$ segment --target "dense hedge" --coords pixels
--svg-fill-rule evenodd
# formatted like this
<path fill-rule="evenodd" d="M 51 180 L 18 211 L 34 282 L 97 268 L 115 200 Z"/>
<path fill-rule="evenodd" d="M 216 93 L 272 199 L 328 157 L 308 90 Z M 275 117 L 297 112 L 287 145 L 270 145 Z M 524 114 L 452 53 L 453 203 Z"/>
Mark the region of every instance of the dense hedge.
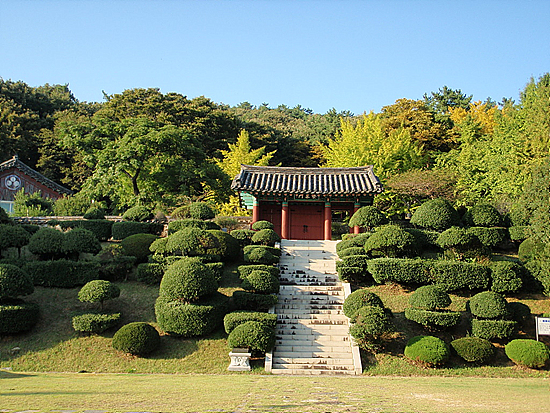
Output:
<path fill-rule="evenodd" d="M 160 336 L 156 329 L 149 324 L 142 322 L 133 322 L 121 327 L 114 335 L 112 341 L 113 348 L 120 351 L 134 355 L 146 355 L 157 349 L 160 345 Z"/>
<path fill-rule="evenodd" d="M 550 352 L 548 347 L 544 343 L 530 339 L 517 339 L 509 342 L 505 347 L 505 354 L 516 364 L 531 368 L 543 368 L 550 358 Z"/>
<path fill-rule="evenodd" d="M 437 240 L 440 234 L 439 232 L 424 229 L 408 228 L 403 228 L 413 236 L 415 240 L 414 245 L 414 253 L 419 254 L 426 250 L 439 250 L 440 248 L 438 244 L 437 245 Z"/>
<path fill-rule="evenodd" d="M 226 333 L 229 334 L 239 325 L 249 321 L 254 321 L 259 322 L 264 325 L 270 328 L 274 329 L 276 328 L 277 316 L 276 314 L 267 313 L 263 312 L 241 311 L 236 311 L 231 313 L 226 314 L 224 318 L 224 328 Z"/>
<path fill-rule="evenodd" d="M 168 234 L 172 234 L 183 229 L 188 228 L 196 228 L 204 230 L 220 230 L 221 228 L 215 223 L 211 221 L 206 221 L 197 219 L 193 219 L 189 218 L 190 219 L 185 219 L 181 220 L 173 221 L 168 224 Z"/>
<path fill-rule="evenodd" d="M 62 259 L 53 261 L 34 261 L 26 263 L 23 268 L 32 278 L 34 285 L 49 287 L 70 288 L 83 285 L 92 280 L 99 279 L 99 264 L 95 262 L 81 261 L 77 262 L 69 260 Z"/>
<path fill-rule="evenodd" d="M 163 264 L 155 263 L 142 263 L 137 266 L 136 273 L 136 277 L 137 281 L 152 285 L 159 284 L 164 274 L 165 268 Z"/>
<path fill-rule="evenodd" d="M 532 235 L 531 227 L 529 226 L 513 226 L 508 228 L 508 230 L 509 236 L 512 241 L 518 241 L 520 242 L 528 238 Z"/>
<path fill-rule="evenodd" d="M 465 258 L 471 258 L 483 255 L 482 245 L 479 239 L 474 234 L 463 228 L 451 227 L 440 234 L 437 240 L 439 247 L 447 251 L 452 252 L 453 257 L 456 257 L 460 259 Z"/>
<path fill-rule="evenodd" d="M 137 234 L 145 233 L 157 235 L 160 235 L 163 229 L 163 224 L 159 223 L 149 222 L 143 222 L 123 221 L 113 223 L 112 228 L 112 238 L 115 240 L 122 240 L 132 235 Z"/>
<path fill-rule="evenodd" d="M 349 247 L 345 249 L 341 249 L 337 254 L 339 258 L 343 258 L 352 255 L 367 255 L 366 250 L 365 252 L 364 247 Z"/>
<path fill-rule="evenodd" d="M 87 220 L 70 221 L 73 225 L 69 228 L 83 228 L 88 230 L 92 232 L 96 237 L 100 241 L 107 241 L 112 235 L 112 229 L 114 222 L 109 220 L 101 219 L 89 219 Z"/>
<path fill-rule="evenodd" d="M 370 229 L 376 227 L 387 224 L 388 220 L 384 214 L 377 208 L 373 206 L 365 206 L 360 208 L 354 213 L 350 219 L 349 224 L 350 227 L 358 226 L 364 228 Z"/>
<path fill-rule="evenodd" d="M 365 305 L 354 312 L 351 318 L 350 334 L 361 348 L 368 350 L 372 349 L 380 340 L 384 334 L 391 332 L 394 328 L 389 315 L 384 309 L 378 306 Z"/>
<path fill-rule="evenodd" d="M 409 304 L 414 308 L 425 310 L 435 310 L 447 308 L 451 303 L 451 298 L 447 292 L 438 286 L 434 285 L 428 285 L 426 286 L 421 286 L 412 293 L 409 298 Z"/>
<path fill-rule="evenodd" d="M 491 290 L 498 293 L 512 293 L 520 291 L 523 285 L 523 279 L 526 275 L 526 271 L 524 267 L 519 265 L 516 263 L 508 261 L 498 261 L 490 263 L 492 283 L 491 284 Z"/>
<path fill-rule="evenodd" d="M 512 337 L 516 333 L 517 327 L 517 322 L 513 320 L 485 319 L 472 319 L 471 321 L 472 335 L 489 340 L 500 339 L 507 339 Z"/>
<path fill-rule="evenodd" d="M 22 226 L 18 225 L 0 224 L 0 251 L 5 250 L 9 248 L 17 248 L 19 249 L 28 244 L 31 236 Z"/>
<path fill-rule="evenodd" d="M 266 352 L 275 346 L 275 333 L 274 329 L 256 321 L 248 321 L 235 327 L 228 336 L 228 345 L 232 348 L 247 348 L 253 351 Z"/>
<path fill-rule="evenodd" d="M 274 229 L 274 225 L 271 222 L 263 220 L 261 220 L 253 223 L 251 227 L 253 231 L 260 231 L 265 229 L 269 229 L 273 230 Z"/>
<path fill-rule="evenodd" d="M 527 262 L 544 256 L 546 251 L 548 250 L 548 246 L 539 241 L 531 237 L 524 240 L 520 245 L 518 249 L 518 258 L 523 262 Z"/>
<path fill-rule="evenodd" d="M 99 270 L 100 278 L 113 281 L 118 280 L 126 280 L 129 274 L 133 270 L 136 258 L 124 255 L 122 248 L 119 244 L 109 244 L 104 247 L 93 259 L 100 265 Z"/>
<path fill-rule="evenodd" d="M 351 293 L 345 300 L 343 304 L 343 311 L 346 316 L 350 318 L 354 315 L 357 310 L 364 306 L 373 306 L 377 307 L 384 308 L 384 304 L 378 295 L 365 289 L 360 289 Z"/>
<path fill-rule="evenodd" d="M 276 243 L 281 241 L 281 237 L 272 229 L 261 229 L 255 233 L 252 237 L 252 243 L 255 244 L 269 246 L 274 246 Z"/>
<path fill-rule="evenodd" d="M 473 296 L 467 303 L 467 307 L 472 315 L 477 318 L 484 319 L 494 319 L 506 317 L 508 315 L 507 302 L 505 298 L 501 294 L 491 291 L 484 291 Z"/>
<path fill-rule="evenodd" d="M 34 290 L 34 286 L 31 277 L 24 271 L 15 265 L 7 264 L 0 264 L 0 301 L 8 299 L 14 299 L 20 296 L 24 296 L 32 294 Z"/>
<path fill-rule="evenodd" d="M 278 299 L 277 295 L 271 294 L 259 294 L 246 291 L 237 290 L 233 294 L 233 303 L 235 308 L 244 310 L 265 311 L 269 310 L 269 308 L 277 304 Z"/>
<path fill-rule="evenodd" d="M 159 295 L 171 300 L 177 300 L 187 302 L 191 302 L 196 301 L 202 297 L 210 294 L 217 290 L 218 286 L 217 282 L 212 271 L 196 258 L 186 257 L 175 262 L 167 268 L 160 284 Z"/>
<path fill-rule="evenodd" d="M 407 319 L 417 323 L 431 330 L 438 330 L 448 328 L 455 326 L 460 322 L 461 314 L 460 312 L 427 310 L 415 308 L 405 308 L 405 316 Z"/>
<path fill-rule="evenodd" d="M 372 278 L 367 270 L 367 266 L 369 261 L 368 256 L 364 255 L 350 255 L 342 258 L 342 261 L 336 261 L 336 269 L 340 279 L 345 282 L 362 283 L 362 284 L 372 282 Z"/>
<path fill-rule="evenodd" d="M 475 290 L 488 289 L 490 281 L 490 269 L 486 266 L 478 264 L 465 262 L 445 261 L 433 261 L 431 265 L 431 277 L 434 283 L 439 284 L 448 291 L 454 291 L 464 289 Z"/>
<path fill-rule="evenodd" d="M 280 283 L 278 278 L 270 274 L 269 272 L 260 270 L 255 270 L 250 273 L 242 282 L 242 286 L 245 290 L 254 292 L 262 294 L 275 294 L 279 292 L 280 287 Z"/>
<path fill-rule="evenodd" d="M 247 229 L 237 229 L 231 231 L 230 234 L 232 236 L 238 241 L 241 247 L 243 247 L 252 243 L 252 238 L 255 233 L 255 231 Z"/>
<path fill-rule="evenodd" d="M 26 303 L 21 300 L 14 300 L 10 302 L 4 301 L 0 306 L 0 334 L 14 334 L 30 330 L 37 323 L 39 316 L 39 308 L 37 304 L 33 303 Z"/>
<path fill-rule="evenodd" d="M 440 231 L 447 229 L 454 225 L 458 225 L 460 220 L 457 212 L 447 200 L 441 199 L 435 199 L 423 203 L 414 213 L 411 218 L 410 223 L 417 226 L 428 229 Z"/>
<path fill-rule="evenodd" d="M 244 254 L 244 261 L 249 263 L 256 264 L 266 264 L 266 265 L 278 263 L 280 259 L 279 257 L 272 254 L 268 249 L 264 248 L 254 248 L 245 253 Z"/>
<path fill-rule="evenodd" d="M 496 349 L 488 340 L 477 337 L 462 337 L 451 342 L 450 346 L 458 356 L 467 362 L 478 364 L 487 364 L 494 358 Z"/>
<path fill-rule="evenodd" d="M 484 227 L 470 227 L 467 231 L 471 234 L 477 237 L 479 241 L 484 246 L 490 248 L 494 248 L 505 240 L 508 234 L 507 228 L 501 227 L 494 227 L 490 228 Z"/>
<path fill-rule="evenodd" d="M 86 313 L 72 317 L 72 325 L 74 330 L 78 332 L 90 334 L 100 334 L 107 330 L 116 326 L 120 321 L 121 313 L 112 313 L 108 314 L 104 313 Z"/>
<path fill-rule="evenodd" d="M 276 247 L 260 245 L 250 245 L 243 247 L 243 252 L 244 254 L 248 254 L 250 252 L 255 249 L 262 249 L 268 251 L 272 254 L 277 257 L 281 257 L 282 253 L 281 249 Z"/>
<path fill-rule="evenodd" d="M 472 227 L 496 227 L 501 226 L 503 222 L 503 218 L 496 208 L 491 205 L 487 204 L 479 204 L 472 207 L 465 213 L 463 217 L 463 221 L 467 226 Z"/>
<path fill-rule="evenodd" d="M 97 302 L 103 303 L 104 301 L 116 298 L 120 296 L 120 288 L 114 284 L 109 281 L 103 280 L 92 280 L 84 285 L 80 290 L 78 294 L 78 299 L 82 302 L 96 303 Z"/>
<path fill-rule="evenodd" d="M 175 233 L 168 236 L 166 242 L 159 243 L 159 241 L 155 241 L 151 246 L 151 249 L 158 253 L 162 253 L 176 255 L 194 256 L 207 254 L 208 250 L 218 247 L 218 241 L 216 237 L 206 230 L 193 227 L 188 227 L 178 231 Z M 161 249 L 163 245 L 165 249 Z"/>
<path fill-rule="evenodd" d="M 207 253 L 220 256 L 222 261 L 226 262 L 237 261 L 240 257 L 240 246 L 238 241 L 232 236 L 226 232 L 219 230 L 209 230 L 208 232 L 212 235 L 217 239 L 217 246 L 213 248 L 208 249 Z"/>
<path fill-rule="evenodd" d="M 364 245 L 365 251 L 370 254 L 375 254 L 377 253 L 386 257 L 399 257 L 411 255 L 415 240 L 414 235 L 395 225 L 387 225 L 376 229 L 378 230 L 367 239 Z"/>
<path fill-rule="evenodd" d="M 96 236 L 89 230 L 82 228 L 75 228 L 65 233 L 63 237 L 62 247 L 61 247 L 63 254 L 77 258 L 80 253 L 87 253 L 96 254 L 101 251 L 101 246 Z"/>
<path fill-rule="evenodd" d="M 129 209 L 124 213 L 122 217 L 124 221 L 144 222 L 153 219 L 153 213 L 144 206 L 134 206 Z"/>
<path fill-rule="evenodd" d="M 278 268 L 273 266 L 274 265 L 267 265 L 260 264 L 256 265 L 242 265 L 238 267 L 238 272 L 241 279 L 245 279 L 252 271 L 259 270 L 270 272 L 269 273 L 274 276 L 277 277 L 279 273 L 279 269 Z"/>
<path fill-rule="evenodd" d="M 420 259 L 415 259 L 381 258 L 368 260 L 368 271 L 372 276 L 375 282 L 382 284 L 388 282 L 392 282 L 409 285 L 420 285 L 427 284 L 431 281 L 430 271 L 431 265 L 428 261 Z"/>
<path fill-rule="evenodd" d="M 225 267 L 223 262 L 205 262 L 203 261 L 206 267 L 210 269 L 211 270 L 214 277 L 218 283 L 220 282 L 223 276 L 224 270 Z M 198 257 L 199 259 L 202 257 Z"/>
<path fill-rule="evenodd" d="M 188 205 L 188 211 L 189 215 L 192 219 L 205 220 L 213 219 L 215 217 L 215 213 L 209 205 L 203 202 L 194 202 Z"/>
<path fill-rule="evenodd" d="M 415 362 L 417 362 L 423 365 L 432 366 L 438 366 L 444 364 L 448 359 L 450 355 L 450 351 L 446 343 L 442 340 L 436 337 L 430 336 L 417 336 L 410 339 L 407 343 L 404 352 L 405 357 Z"/>
<path fill-rule="evenodd" d="M 83 218 L 87 220 L 94 219 L 101 220 L 105 219 L 105 215 L 102 209 L 94 207 L 91 207 L 84 213 Z"/>
<path fill-rule="evenodd" d="M 52 259 L 52 257 L 60 257 L 63 253 L 62 249 L 64 237 L 64 233 L 52 228 L 42 228 L 30 237 L 28 248 L 30 252 L 37 255 L 43 259 Z"/>
<path fill-rule="evenodd" d="M 510 318 L 518 323 L 518 327 L 525 329 L 532 327 L 534 320 L 533 315 L 529 306 L 525 304 L 518 301 L 513 302 L 509 302 L 507 306 L 509 313 Z"/>
<path fill-rule="evenodd" d="M 121 245 L 123 249 L 124 254 L 128 256 L 132 256 L 136 258 L 136 262 L 140 263 L 147 261 L 147 257 L 151 254 L 150 245 L 159 237 L 152 234 L 143 233 L 135 234 L 127 237 L 122 240 Z"/>

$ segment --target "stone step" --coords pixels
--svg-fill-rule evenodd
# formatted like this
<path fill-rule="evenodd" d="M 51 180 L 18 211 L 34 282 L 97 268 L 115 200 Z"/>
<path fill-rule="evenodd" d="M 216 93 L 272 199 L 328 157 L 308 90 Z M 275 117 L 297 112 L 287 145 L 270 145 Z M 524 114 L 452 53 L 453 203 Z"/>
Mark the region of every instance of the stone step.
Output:
<path fill-rule="evenodd" d="M 348 334 L 332 333 L 334 334 L 322 334 L 319 333 L 315 334 L 311 334 L 289 335 L 288 334 L 276 335 L 276 340 L 286 340 L 289 342 L 298 342 L 306 344 L 317 343 L 334 343 L 338 342 L 343 343 L 350 343 L 350 339 Z"/>
<path fill-rule="evenodd" d="M 276 340 L 275 348 L 277 353 L 279 352 L 294 351 L 322 351 L 326 352 L 330 351 L 345 352 L 351 352 L 351 346 L 349 341 L 329 341 L 321 342 L 285 339 L 282 340 Z"/>
<path fill-rule="evenodd" d="M 344 296 L 331 296 L 323 295 L 319 296 L 305 297 L 302 295 L 298 296 L 285 296 L 279 299 L 278 303 L 291 304 L 296 304 L 319 305 L 343 305 L 344 301 Z"/>
<path fill-rule="evenodd" d="M 302 299 L 312 297 L 326 296 L 335 297 L 341 297 L 343 298 L 345 294 L 344 291 L 314 291 L 292 290 L 285 290 L 281 289 L 278 294 L 281 298 L 285 299 L 286 298 L 290 298 L 294 297 Z"/>
<path fill-rule="evenodd" d="M 288 335 L 292 336 L 301 335 L 315 335 L 319 334 L 334 335 L 345 335 L 349 334 L 349 329 L 348 325 L 343 324 L 339 325 L 308 325 L 310 326 L 299 324 L 287 324 L 285 325 L 278 325 L 276 328 L 276 335 Z"/>
<path fill-rule="evenodd" d="M 274 357 L 272 362 L 274 366 L 295 365 L 308 365 L 329 366 L 333 365 L 340 366 L 353 366 L 353 362 L 348 358 L 338 359 L 330 358 L 308 358 L 286 357 Z"/>
<path fill-rule="evenodd" d="M 303 307 L 295 308 L 288 308 L 289 306 L 282 305 L 284 306 L 278 306 L 274 309 L 278 315 L 309 315 L 307 314 L 314 315 L 342 315 L 343 313 L 342 309 L 335 308 L 333 309 L 316 309 Z"/>
<path fill-rule="evenodd" d="M 271 373 L 275 375 L 313 375 L 317 376 L 322 375 L 332 375 L 330 376 L 339 375 L 354 375 L 355 373 L 351 371 L 346 370 L 314 369 L 284 369 L 279 368 L 275 369 L 271 369 Z"/>
<path fill-rule="evenodd" d="M 277 314 L 277 320 L 319 320 L 342 321 L 347 323 L 348 319 L 345 315 L 341 314 L 330 314 L 332 313 L 327 314 L 307 312 L 300 312 L 302 313 L 286 314 Z"/>
<path fill-rule="evenodd" d="M 274 357 L 287 358 L 302 358 L 331 359 L 344 359 L 349 358 L 351 361 L 351 349 L 349 352 L 345 351 L 338 351 L 340 352 L 332 351 L 328 352 L 322 351 L 297 351 L 299 350 L 291 351 L 279 351 L 275 350 Z"/>
<path fill-rule="evenodd" d="M 354 371 L 353 363 L 349 364 L 324 364 L 306 363 L 308 362 L 301 363 L 297 362 L 289 363 L 275 363 L 274 361 L 272 368 L 277 369 L 295 370 L 300 369 L 326 370 L 347 371 Z"/>

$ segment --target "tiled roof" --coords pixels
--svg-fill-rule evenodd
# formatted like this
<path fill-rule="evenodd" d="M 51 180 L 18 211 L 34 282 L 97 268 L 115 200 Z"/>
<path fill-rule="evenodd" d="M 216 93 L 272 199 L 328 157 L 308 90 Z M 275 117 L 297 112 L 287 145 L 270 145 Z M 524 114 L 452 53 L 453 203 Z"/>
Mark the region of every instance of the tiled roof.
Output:
<path fill-rule="evenodd" d="M 41 174 L 28 166 L 19 160 L 18 156 L 14 156 L 14 157 L 0 164 L 0 172 L 11 168 L 15 168 L 49 188 L 61 194 L 72 194 L 72 191 L 60 185 L 46 177 Z"/>
<path fill-rule="evenodd" d="M 323 195 L 339 196 L 376 194 L 381 193 L 383 189 L 379 180 L 374 174 L 372 166 L 343 168 L 301 168 L 241 165 L 241 171 L 233 180 L 231 188 L 237 191 L 242 191 L 257 194 L 289 195 L 298 194 Z"/>

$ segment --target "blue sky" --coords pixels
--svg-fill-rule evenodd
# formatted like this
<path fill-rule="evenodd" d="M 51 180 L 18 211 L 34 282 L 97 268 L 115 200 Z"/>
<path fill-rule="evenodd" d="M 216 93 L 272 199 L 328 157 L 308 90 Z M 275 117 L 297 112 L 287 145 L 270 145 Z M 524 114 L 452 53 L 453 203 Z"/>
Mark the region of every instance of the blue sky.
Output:
<path fill-rule="evenodd" d="M 376 1 L 362 0 L 263 0 L 141 1 L 119 0 L 102 1 L 72 0 L 0 0 L 0 78 L 25 81 L 31 85 L 66 83 L 80 101 L 102 101 L 104 91 L 108 94 L 119 93 L 128 88 L 157 87 L 163 92 L 176 92 L 192 97 L 203 95 L 219 103 L 234 105 L 244 101 L 254 104 L 303 106 L 322 114 L 331 108 L 359 113 L 372 110 L 376 111 L 400 98 L 421 99 L 424 94 L 446 86 L 474 95 L 474 100 L 516 98 L 529 79 L 550 71 L 550 0 L 491 1 L 397 0 Z"/>

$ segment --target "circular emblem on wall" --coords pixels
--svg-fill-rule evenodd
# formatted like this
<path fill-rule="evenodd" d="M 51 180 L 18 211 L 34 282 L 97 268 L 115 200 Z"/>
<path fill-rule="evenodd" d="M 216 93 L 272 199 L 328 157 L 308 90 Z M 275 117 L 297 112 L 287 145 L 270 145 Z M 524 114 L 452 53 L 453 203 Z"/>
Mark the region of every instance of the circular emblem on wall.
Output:
<path fill-rule="evenodd" d="M 11 190 L 18 190 L 21 186 L 21 181 L 19 177 L 15 175 L 10 175 L 6 177 L 6 187 Z"/>

